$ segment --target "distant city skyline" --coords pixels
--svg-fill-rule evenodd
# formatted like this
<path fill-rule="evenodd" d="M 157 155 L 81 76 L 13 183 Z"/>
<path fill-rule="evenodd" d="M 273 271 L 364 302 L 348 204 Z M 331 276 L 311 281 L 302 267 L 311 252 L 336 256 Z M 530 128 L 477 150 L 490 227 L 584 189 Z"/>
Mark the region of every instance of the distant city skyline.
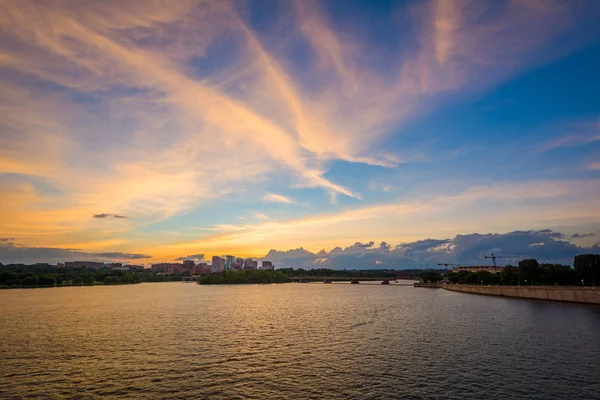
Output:
<path fill-rule="evenodd" d="M 462 265 L 492 265 L 488 259 L 491 253 L 502 256 L 498 261 L 498 265 L 513 265 L 522 259 L 532 258 L 548 263 L 572 264 L 573 257 L 587 253 L 600 253 L 600 243 L 596 242 L 592 245 L 578 244 L 582 241 L 596 240 L 600 236 L 596 233 L 577 233 L 569 235 L 547 229 L 536 231 L 516 231 L 504 234 L 481 234 L 459 235 L 451 239 L 428 239 L 394 245 L 385 242 L 377 243 L 373 241 L 363 243 L 359 242 L 343 248 L 338 246 L 330 250 L 311 251 L 302 247 L 288 250 L 270 250 L 267 254 L 257 258 L 257 263 L 272 262 L 283 268 L 376 269 L 403 269 L 434 268 L 439 263 L 458 263 Z M 35 254 L 31 255 L 31 248 L 15 245 L 8 240 L 1 249 L 2 263 L 59 263 L 70 260 L 82 261 L 82 257 L 88 257 L 86 261 L 111 263 L 125 255 L 119 253 L 91 253 L 69 250 L 58 251 L 50 248 L 35 248 Z M 226 269 L 227 259 L 232 258 L 232 264 L 244 265 L 245 261 L 254 259 L 227 255 L 216 255 L 210 258 L 204 254 L 193 254 L 166 261 L 166 264 L 184 263 L 190 261 L 197 263 L 216 264 L 219 271 Z M 156 264 L 150 255 L 136 254 L 126 254 L 129 264 Z"/>
<path fill-rule="evenodd" d="M 418 268 L 442 262 L 486 263 L 483 257 L 491 252 L 524 255 L 548 262 L 570 262 L 576 254 L 600 252 L 600 23 L 600 2 L 556 0 L 536 1 L 451 1 L 227 1 L 97 1 L 49 2 L 3 1 L 0 22 L 4 56 L 0 73 L 0 263 L 62 262 L 84 260 L 146 264 L 175 262 L 191 256 L 269 259 L 279 266 L 349 268 Z"/>

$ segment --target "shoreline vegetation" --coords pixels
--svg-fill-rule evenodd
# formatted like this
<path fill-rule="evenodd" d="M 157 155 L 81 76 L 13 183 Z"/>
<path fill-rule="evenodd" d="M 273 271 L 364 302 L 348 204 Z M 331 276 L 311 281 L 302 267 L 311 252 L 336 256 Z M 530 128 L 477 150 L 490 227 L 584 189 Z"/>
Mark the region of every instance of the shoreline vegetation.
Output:
<path fill-rule="evenodd" d="M 197 283 L 203 285 L 226 284 L 260 284 L 283 283 L 292 282 L 289 276 L 280 271 L 274 270 L 252 270 L 250 271 L 225 271 L 208 275 L 197 277 Z"/>
<path fill-rule="evenodd" d="M 510 265 L 500 268 L 497 274 L 485 270 L 475 271 L 464 270 L 457 272 L 450 272 L 443 274 L 436 271 L 425 271 L 420 274 L 421 283 L 433 283 L 444 282 L 455 284 L 488 285 L 517 286 L 527 285 L 532 286 L 548 285 L 561 286 L 596 286 L 600 281 L 600 254 L 583 254 L 574 257 L 573 266 L 549 263 L 540 263 L 535 259 L 525 259 L 520 261 L 516 267 Z"/>
<path fill-rule="evenodd" d="M 368 280 L 379 279 L 395 279 L 398 273 L 403 277 L 418 279 L 418 275 L 423 270 L 348 270 L 314 269 L 310 270 L 287 268 L 272 270 L 227 271 L 211 274 L 195 276 L 188 273 L 170 275 L 146 269 L 133 268 L 127 269 L 118 269 L 104 268 L 98 269 L 85 267 L 67 268 L 44 264 L 10 264 L 6 265 L 0 264 L 0 289 L 42 288 L 84 286 L 120 285 L 141 283 L 195 281 L 201 284 L 252 284 L 293 282 L 301 280 L 312 281 L 323 281 L 324 277 L 333 280 L 347 280 L 351 278 L 356 278 Z"/>
<path fill-rule="evenodd" d="M 148 270 L 114 270 L 107 268 L 102 269 L 74 268 L 17 264 L 13 265 L 0 266 L 0 289 L 35 288 L 113 285 L 125 285 L 146 282 L 158 282 L 181 281 L 183 275 L 160 275 Z"/>
<path fill-rule="evenodd" d="M 388 270 L 335 270 L 324 268 L 308 270 L 300 268 L 282 268 L 274 270 L 227 271 L 211 274 L 195 276 L 189 272 L 169 275 L 147 269 L 134 268 L 124 269 L 112 269 L 108 267 L 99 269 L 86 267 L 68 268 L 45 264 L 0 264 L 0 289 L 25 289 L 82 286 L 127 285 L 141 283 L 195 281 L 201 284 L 211 285 L 224 284 L 250 284 L 294 282 L 299 280 L 308 281 L 323 281 L 323 277 L 334 280 L 345 280 L 349 278 L 370 279 L 388 279 L 395 278 L 397 274 L 407 277 L 418 279 L 419 273 L 423 270 L 406 270 L 402 271 Z"/>

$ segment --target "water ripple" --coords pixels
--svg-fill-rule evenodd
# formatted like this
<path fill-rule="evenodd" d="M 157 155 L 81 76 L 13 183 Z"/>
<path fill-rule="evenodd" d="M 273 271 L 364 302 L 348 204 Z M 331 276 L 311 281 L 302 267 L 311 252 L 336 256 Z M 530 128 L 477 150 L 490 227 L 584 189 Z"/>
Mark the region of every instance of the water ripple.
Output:
<path fill-rule="evenodd" d="M 416 289 L 410 286 L 293 284 L 207 287 L 175 283 L 51 290 L 9 290 L 0 292 L 2 315 L 0 326 L 0 398 L 17 398 L 286 399 L 479 399 L 483 398 L 600 399 L 600 370 L 596 361 L 600 350 L 600 308 L 467 295 L 436 290 Z"/>

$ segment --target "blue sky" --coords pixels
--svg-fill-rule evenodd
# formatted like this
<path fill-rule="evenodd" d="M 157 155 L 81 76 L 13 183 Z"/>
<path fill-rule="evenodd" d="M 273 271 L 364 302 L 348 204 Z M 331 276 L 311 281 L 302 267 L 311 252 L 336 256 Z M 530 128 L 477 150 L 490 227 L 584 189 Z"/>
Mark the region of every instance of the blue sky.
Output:
<path fill-rule="evenodd" d="M 600 235 L 600 40 L 600 4 L 593 1 L 417 1 L 395 2 L 241 1 L 121 2 L 107 0 L 42 3 L 31 1 L 7 3 L 0 24 L 3 41 L 0 152 L 1 223 L 0 262 L 38 260 L 47 249 L 50 262 L 76 257 L 169 261 L 189 254 L 263 256 L 270 250 L 305 249 L 313 254 L 324 248 L 377 249 L 352 244 L 386 241 L 399 253 L 427 238 L 444 240 L 462 235 L 497 233 L 511 237 L 495 247 L 487 240 L 475 259 L 494 249 L 512 253 L 513 231 L 528 232 L 537 241 L 547 228 L 562 236 L 549 236 L 547 245 L 566 249 L 565 258 L 547 250 L 539 255 L 564 260 L 576 252 L 595 251 Z M 333 263 L 334 253 L 318 258 L 320 264 Z M 127 218 L 93 218 L 99 214 L 118 214 Z M 445 252 L 439 259 L 462 256 Z"/>

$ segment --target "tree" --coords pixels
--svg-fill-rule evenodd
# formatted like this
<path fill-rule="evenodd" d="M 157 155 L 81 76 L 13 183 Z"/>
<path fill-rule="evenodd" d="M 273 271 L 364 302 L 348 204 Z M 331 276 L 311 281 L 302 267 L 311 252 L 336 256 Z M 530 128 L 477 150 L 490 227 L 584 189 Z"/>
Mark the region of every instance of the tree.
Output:
<path fill-rule="evenodd" d="M 81 277 L 76 277 L 72 279 L 71 284 L 76 285 L 80 285 L 84 282 L 83 281 Z"/>
<path fill-rule="evenodd" d="M 37 276 L 27 276 L 22 280 L 22 284 L 25 286 L 34 286 L 38 285 L 39 281 Z"/>
<path fill-rule="evenodd" d="M 477 272 L 467 271 L 467 273 L 465 277 L 465 281 L 470 284 L 475 284 L 479 283 L 478 276 Z"/>
<path fill-rule="evenodd" d="M 37 276 L 32 272 L 27 272 L 25 273 L 19 274 L 18 277 L 19 279 L 24 280 L 26 278 L 32 278 Z"/>
<path fill-rule="evenodd" d="M 541 282 L 545 284 L 554 285 L 568 285 L 577 284 L 578 280 L 576 271 L 568 265 L 554 264 L 540 264 L 541 272 Z"/>
<path fill-rule="evenodd" d="M 540 282 L 541 270 L 538 261 L 534 259 L 526 259 L 519 262 L 519 267 L 518 274 L 520 279 L 522 283 L 531 284 L 538 283 Z"/>
<path fill-rule="evenodd" d="M 48 275 L 44 275 L 39 278 L 39 285 L 44 286 L 54 286 L 56 283 L 56 278 L 53 276 Z"/>
<path fill-rule="evenodd" d="M 470 271 L 464 270 L 462 270 L 453 274 L 455 274 L 454 280 L 455 279 L 456 282 L 461 283 L 468 283 L 470 274 Z"/>
<path fill-rule="evenodd" d="M 4 284 L 8 284 L 8 282 L 14 280 L 18 279 L 17 273 L 6 271 L 0 274 L 0 283 Z"/>
<path fill-rule="evenodd" d="M 519 281 L 519 278 L 517 268 L 513 266 L 508 265 L 503 268 L 500 274 L 500 280 L 502 284 L 507 285 L 517 285 Z"/>
<path fill-rule="evenodd" d="M 584 255 L 579 255 L 574 258 L 574 267 L 579 277 L 579 278 L 583 280 L 584 285 L 589 285 L 596 286 L 596 284 L 600 282 L 600 255 L 596 254 L 582 254 Z"/>
<path fill-rule="evenodd" d="M 477 271 L 476 274 L 477 283 L 480 283 L 487 284 L 491 283 L 493 274 L 488 271 L 482 271 Z"/>
<path fill-rule="evenodd" d="M 420 274 L 420 276 L 421 280 L 425 283 L 435 283 L 440 281 L 443 279 L 442 275 L 437 272 L 431 271 L 425 271 Z"/>
<path fill-rule="evenodd" d="M 447 276 L 448 281 L 449 281 L 452 283 L 458 283 L 459 281 L 459 276 L 458 274 L 454 272 L 449 272 Z"/>
<path fill-rule="evenodd" d="M 17 278 L 13 278 L 6 281 L 6 284 L 9 286 L 18 286 L 22 284 L 22 280 Z"/>

